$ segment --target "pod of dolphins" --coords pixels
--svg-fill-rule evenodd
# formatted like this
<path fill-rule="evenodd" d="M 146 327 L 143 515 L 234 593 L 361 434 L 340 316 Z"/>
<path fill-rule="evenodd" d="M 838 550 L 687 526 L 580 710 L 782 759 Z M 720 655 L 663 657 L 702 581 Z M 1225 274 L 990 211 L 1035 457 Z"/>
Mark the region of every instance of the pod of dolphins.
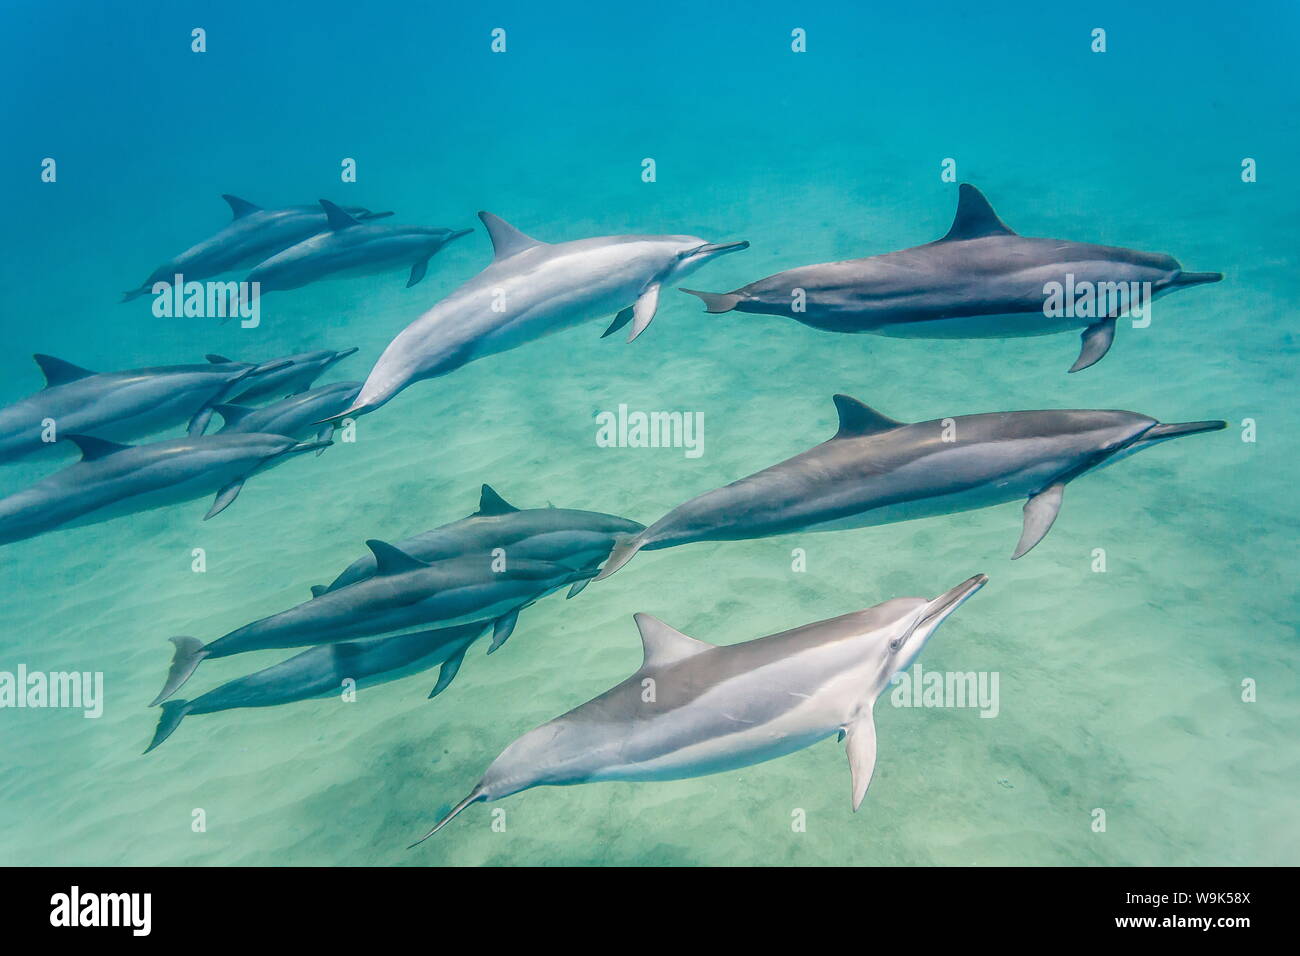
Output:
<path fill-rule="evenodd" d="M 168 740 L 187 716 L 334 696 L 348 680 L 364 687 L 440 667 L 430 698 L 447 690 L 472 644 L 490 636 L 489 655 L 511 638 L 522 610 L 564 587 L 569 599 L 618 570 L 638 552 L 686 544 L 864 527 L 1023 501 L 1022 531 L 1011 557 L 1018 560 L 1042 540 L 1058 516 L 1067 483 L 1168 439 L 1225 428 L 1223 420 L 1166 424 L 1133 411 L 1068 409 L 952 415 L 918 424 L 896 421 L 852 397 L 835 395 L 838 431 L 798 455 L 684 502 L 648 526 L 609 514 L 564 508 L 517 509 L 484 484 L 476 513 L 394 543 L 368 539 L 368 551 L 301 603 L 209 641 L 178 635 L 165 684 L 153 702 L 162 712 L 146 754 Z M 532 238 L 491 213 L 480 212 L 494 251 L 491 264 L 422 314 L 391 341 L 364 380 L 316 385 L 322 374 L 357 350 L 305 352 L 250 364 L 208 354 L 205 363 L 99 373 L 47 355 L 35 356 L 46 387 L 0 409 L 0 465 L 77 450 L 79 460 L 0 500 L 0 545 L 212 495 L 205 521 L 231 506 L 249 477 L 302 453 L 329 448 L 336 422 L 374 412 L 415 382 L 448 374 L 468 363 L 596 318 L 608 321 L 603 337 L 627 327 L 630 343 L 651 325 L 664 290 L 717 257 L 749 246 L 680 235 L 618 235 L 549 243 Z M 865 796 L 877 759 L 872 707 L 893 676 L 911 665 L 940 624 L 988 581 L 980 573 L 933 598 L 901 598 L 776 634 L 722 647 L 695 639 L 646 614 L 634 615 L 645 658 L 636 673 L 599 696 L 512 742 L 420 843 L 469 806 L 544 785 L 680 779 L 744 767 L 794 752 L 835 734 L 846 743 L 855 812 Z M 1048 283 L 1143 284 L 1153 297 L 1223 277 L 1185 271 L 1171 256 L 1062 240 L 1020 237 L 1004 224 L 977 188 L 962 183 L 953 226 L 941 240 L 886 255 L 794 268 L 722 294 L 689 290 L 712 314 L 735 311 L 780 315 L 824 331 L 932 338 L 1021 337 L 1077 330 L 1083 343 L 1071 373 L 1096 364 L 1111 347 L 1123 304 L 1055 317 L 1043 305 Z M 322 280 L 408 270 L 407 287 L 420 283 L 437 251 L 473 230 L 378 224 L 392 214 L 330 203 L 269 209 L 225 195 L 235 218 L 221 230 L 167 261 L 123 298 L 128 302 L 175 278 L 199 280 L 244 270 L 265 291 L 291 290 Z M 185 700 L 173 697 L 205 661 L 268 648 L 306 648 L 288 659 Z"/>

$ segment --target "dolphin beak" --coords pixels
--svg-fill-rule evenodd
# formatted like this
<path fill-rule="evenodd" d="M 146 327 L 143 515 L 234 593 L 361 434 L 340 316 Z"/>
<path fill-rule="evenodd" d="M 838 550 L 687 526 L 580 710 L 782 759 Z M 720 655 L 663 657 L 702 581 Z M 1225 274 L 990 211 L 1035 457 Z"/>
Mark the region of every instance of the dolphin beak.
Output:
<path fill-rule="evenodd" d="M 337 362 L 342 360 L 359 351 L 359 347 L 352 347 L 338 351 L 330 362 Z"/>
<path fill-rule="evenodd" d="M 729 243 L 708 243 L 693 251 L 692 256 L 707 257 L 712 257 L 746 249 L 750 246 L 748 241 L 738 241 Z"/>
<path fill-rule="evenodd" d="M 988 576 L 981 573 L 970 578 L 931 601 L 918 621 L 916 627 L 921 628 L 925 627 L 932 628 L 939 624 L 979 590 L 989 581 Z"/>
<path fill-rule="evenodd" d="M 1160 424 L 1155 425 L 1142 434 L 1139 441 L 1143 443 L 1159 441 L 1191 434 L 1221 430 L 1227 427 L 1226 421 L 1216 420 L 1182 423 Z"/>
<path fill-rule="evenodd" d="M 1218 282 L 1223 279 L 1223 274 L 1218 272 L 1180 272 L 1170 281 L 1170 286 L 1181 287 Z"/>

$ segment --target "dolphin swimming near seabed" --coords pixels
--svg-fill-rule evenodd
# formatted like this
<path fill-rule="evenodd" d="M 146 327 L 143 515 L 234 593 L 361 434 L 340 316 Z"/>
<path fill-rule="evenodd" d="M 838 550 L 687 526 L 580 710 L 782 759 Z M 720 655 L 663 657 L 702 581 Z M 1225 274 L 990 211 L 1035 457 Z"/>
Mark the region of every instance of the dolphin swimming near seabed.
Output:
<path fill-rule="evenodd" d="M 1012 557 L 1019 558 L 1045 537 L 1057 516 L 1066 482 L 1168 439 L 1227 427 L 1223 420 L 1168 424 L 1130 411 L 1092 410 L 1021 411 L 968 415 L 911 424 L 893 420 L 847 395 L 835 395 L 840 428 L 831 439 L 785 461 L 679 505 L 638 535 L 620 540 L 597 580 L 610 576 L 641 549 L 653 550 L 692 542 L 749 539 L 800 531 L 842 530 L 960 512 L 1025 498 L 1023 531 Z"/>
<path fill-rule="evenodd" d="M 327 200 L 321 200 L 329 228 L 279 252 L 256 265 L 248 275 L 247 281 L 258 283 L 262 292 L 290 290 L 321 280 L 378 274 L 398 269 L 409 269 L 408 288 L 420 282 L 425 276 L 430 258 L 449 243 L 474 231 L 412 226 L 396 226 L 364 222 Z"/>
<path fill-rule="evenodd" d="M 501 549 L 510 557 L 555 562 L 579 570 L 597 567 L 609 554 L 617 535 L 633 535 L 645 529 L 640 523 L 609 514 L 554 507 L 521 510 L 508 503 L 486 483 L 481 490 L 479 510 L 468 517 L 397 542 L 394 546 L 413 557 L 426 562 Z M 314 593 L 332 591 L 375 574 L 376 562 L 373 554 L 368 553 L 352 563 L 326 588 L 313 589 Z M 584 578 L 572 586 L 568 597 L 575 597 L 591 579 Z"/>
<path fill-rule="evenodd" d="M 278 209 L 264 209 L 232 195 L 222 195 L 233 211 L 233 221 L 213 236 L 199 243 L 160 266 L 137 288 L 124 293 L 124 302 L 151 292 L 156 282 L 172 283 L 178 273 L 186 280 L 200 280 L 238 269 L 251 267 L 271 256 L 327 229 L 328 223 L 325 212 L 319 204 Z M 393 214 L 389 212 L 374 213 L 362 207 L 345 207 L 346 213 L 360 220 L 379 219 Z"/>
<path fill-rule="evenodd" d="M 115 372 L 98 373 L 51 356 L 38 354 L 34 357 L 47 382 L 44 389 L 0 409 L 0 464 L 8 464 L 57 445 L 57 439 L 64 434 L 84 434 L 119 442 L 127 442 L 188 423 L 191 434 L 201 433 L 213 405 L 227 400 L 236 390 L 266 378 L 280 382 L 291 361 L 283 358 L 255 365 L 210 357 L 209 364 L 163 366 Z"/>
<path fill-rule="evenodd" d="M 957 213 L 950 231 L 941 240 L 889 254 L 789 269 L 724 294 L 681 289 L 704 300 L 708 313 L 735 311 L 786 316 L 823 331 L 925 338 L 1020 337 L 1082 329 L 1082 347 L 1071 373 L 1099 362 L 1111 346 L 1118 317 L 1129 309 L 1148 308 L 1150 300 L 1179 289 L 1222 280 L 1222 273 L 1187 273 L 1171 256 L 1056 239 L 1021 237 L 1006 226 L 975 186 L 961 184 Z"/>
<path fill-rule="evenodd" d="M 355 406 L 344 414 L 354 415 L 375 410 L 412 383 L 447 374 L 473 360 L 505 351 L 597 317 L 618 312 L 606 334 L 631 323 L 630 342 L 650 324 L 658 306 L 661 286 L 683 278 L 714 257 L 749 247 L 747 242 L 712 244 L 697 237 L 625 235 L 591 238 L 551 244 L 531 238 L 491 213 L 479 212 L 495 250 L 493 262 L 402 331 L 385 350 L 370 373 Z"/>
<path fill-rule="evenodd" d="M 518 738 L 493 761 L 477 785 L 413 847 L 433 835 L 473 802 L 496 801 L 535 786 L 561 786 L 603 781 L 663 781 L 690 778 L 739 769 L 799 751 L 836 734 L 847 741 L 853 811 L 859 808 L 873 775 L 878 750 L 872 708 L 893 677 L 911 665 L 940 624 L 988 581 L 980 573 L 934 599 L 897 598 L 866 609 L 739 644 L 718 647 L 692 638 L 647 614 L 634 615 L 644 646 L 644 664 L 631 677 L 599 696 Z"/>
<path fill-rule="evenodd" d="M 329 444 L 317 441 L 299 443 L 285 436 L 261 434 L 189 437 L 128 446 L 89 436 L 64 434 L 63 438 L 81 449 L 82 460 L 0 500 L 0 544 L 8 544 L 62 528 L 79 527 L 216 494 L 205 520 L 218 514 L 233 502 L 248 478 L 293 456 Z"/>
<path fill-rule="evenodd" d="M 345 381 L 318 387 L 292 395 L 280 401 L 258 408 L 230 403 L 212 405 L 214 412 L 221 415 L 225 423 L 218 433 L 266 433 L 301 438 L 314 435 L 323 441 L 330 440 L 334 431 L 334 423 L 318 425 L 319 420 L 349 406 L 360 390 L 361 383 Z"/>
<path fill-rule="evenodd" d="M 358 351 L 356 346 L 341 350 L 322 349 L 288 355 L 277 360 L 280 364 L 272 373 L 261 375 L 247 387 L 236 392 L 228 401 L 232 403 L 247 403 L 261 398 L 291 396 L 307 390 L 327 370 Z M 216 353 L 205 356 L 209 362 L 218 364 L 231 361 Z"/>
<path fill-rule="evenodd" d="M 176 693 L 202 661 L 255 650 L 325 644 L 431 625 L 446 627 L 477 622 L 493 622 L 493 641 L 488 654 L 498 649 L 512 634 L 521 611 L 559 588 L 594 574 L 594 569 L 579 571 L 555 563 L 513 559 L 500 571 L 489 554 L 473 555 L 426 564 L 379 540 L 366 542 L 379 564 L 375 575 L 336 590 L 320 593 L 303 604 L 243 626 L 208 644 L 187 636 L 171 638 L 176 651 L 163 689 L 151 704 L 156 705 Z"/>
<path fill-rule="evenodd" d="M 468 647 L 488 630 L 490 621 L 367 640 L 320 645 L 257 672 L 228 682 L 192 700 L 171 700 L 164 702 L 154 737 L 144 753 L 148 753 L 165 741 L 186 716 L 215 713 L 232 709 L 275 706 L 311 699 L 323 699 L 341 694 L 344 680 L 352 680 L 356 689 L 391 682 L 441 665 L 440 675 L 428 698 L 441 694 L 456 676 Z"/>

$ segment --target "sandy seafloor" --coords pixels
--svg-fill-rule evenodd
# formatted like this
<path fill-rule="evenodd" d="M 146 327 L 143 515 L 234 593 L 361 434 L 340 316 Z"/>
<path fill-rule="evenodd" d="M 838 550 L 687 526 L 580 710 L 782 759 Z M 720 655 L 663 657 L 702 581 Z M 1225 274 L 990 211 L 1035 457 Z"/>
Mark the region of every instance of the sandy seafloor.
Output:
<path fill-rule="evenodd" d="M 913 13 L 671 3 L 620 14 L 602 8 L 505 6 L 465 14 L 376 3 L 292 13 L 262 4 L 132 4 L 129 12 L 23 1 L 1 13 L 7 126 L 0 401 L 37 389 L 36 351 L 104 370 L 197 360 L 206 351 L 259 360 L 303 348 L 360 346 L 329 379 L 361 378 L 394 333 L 489 261 L 483 229 L 434 258 L 427 280 L 408 291 L 397 274 L 267 296 L 261 329 L 151 316 L 147 301 L 115 303 L 156 264 L 225 223 L 224 191 L 270 206 L 331 198 L 399 211 L 398 221 L 464 228 L 486 207 L 546 241 L 623 232 L 686 233 L 753 244 L 702 269 L 688 285 L 720 292 L 794 265 L 891 251 L 942 235 L 957 197 L 938 167 L 949 156 L 1015 230 L 1172 253 L 1190 270 L 1223 270 L 1226 281 L 1159 300 L 1150 329 L 1123 328 L 1100 366 L 1068 377 L 1078 338 L 930 342 L 824 334 L 776 317 L 703 315 L 694 298 L 670 292 L 649 331 L 631 347 L 595 322 L 414 387 L 359 425 L 358 441 L 253 478 L 232 508 L 205 524 L 206 501 L 8 546 L 0 552 L 0 669 L 104 671 L 107 710 L 97 721 L 73 711 L 0 710 L 0 864 L 1295 864 L 1300 846 L 1296 593 L 1296 237 L 1295 6 L 1278 1 L 1211 18 L 1211 4 L 1105 4 L 1047 13 L 1030 4 L 929 4 Z M 299 601 L 360 553 L 366 537 L 394 540 L 473 512 L 482 481 L 518 505 L 601 509 L 649 522 L 684 499 L 780 460 L 831 435 L 837 390 L 903 420 L 1036 407 L 1126 408 L 1169 421 L 1226 418 L 1228 430 L 1169 443 L 1071 485 L 1052 534 L 1025 560 L 1008 561 L 1021 525 L 1018 505 L 861 531 L 695 546 L 649 553 L 570 603 L 559 594 L 528 610 L 501 654 L 473 650 L 449 692 L 427 702 L 436 671 L 363 692 L 355 704 L 326 701 L 189 718 L 162 748 L 144 758 L 173 634 L 211 638 Z M 850 813 L 848 761 L 833 739 L 771 763 L 691 781 L 536 789 L 505 800 L 505 833 L 479 805 L 415 852 L 403 848 L 471 787 L 491 759 L 517 735 L 622 681 L 641 660 L 632 612 L 647 611 L 699 638 L 729 644 L 904 595 L 933 595 L 982 570 L 992 583 L 941 628 L 920 660 L 927 670 L 998 671 L 1001 710 L 876 708 L 880 761 L 861 812 Z M 705 453 L 596 447 L 594 414 L 617 406 L 705 413 Z M 274 651 L 207 663 L 187 691 L 198 691 L 288 655 Z M 0 490 L 10 493 L 54 467 L 46 462 L 0 470 Z M 358 158 L 360 182 L 338 183 L 340 157 Z M 193 25 L 209 29 L 209 53 L 188 52 Z M 59 158 L 58 183 L 38 182 L 41 157 Z M 492 27 L 508 28 L 508 53 L 487 53 Z M 1087 51 L 1092 27 L 1108 27 L 1109 52 Z M 808 29 L 809 52 L 789 53 L 792 27 Z M 1242 157 L 1258 160 L 1259 182 L 1240 182 Z M 207 549 L 208 572 L 189 570 L 194 547 Z M 791 572 L 791 549 L 807 549 L 808 571 Z M 640 181 L 645 156 L 658 160 L 658 182 Z M 807 832 L 791 832 L 794 809 L 807 811 Z M 206 811 L 207 832 L 191 832 L 193 809 Z M 1106 549 L 1107 573 L 1092 571 L 1094 548 Z M 1092 831 L 1093 808 L 1106 809 L 1106 833 Z M 1256 421 L 1258 441 L 1241 441 L 1242 420 Z M 1240 700 L 1245 678 L 1257 681 L 1258 700 Z"/>

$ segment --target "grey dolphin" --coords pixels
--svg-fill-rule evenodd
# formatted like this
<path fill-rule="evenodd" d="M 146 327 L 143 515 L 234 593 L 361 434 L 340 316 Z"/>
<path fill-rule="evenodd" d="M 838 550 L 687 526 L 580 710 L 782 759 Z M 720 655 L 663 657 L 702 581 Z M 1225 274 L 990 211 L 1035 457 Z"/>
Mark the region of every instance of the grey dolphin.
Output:
<path fill-rule="evenodd" d="M 326 444 L 318 441 L 299 443 L 285 436 L 262 434 L 186 437 L 130 447 L 90 436 L 64 435 L 64 439 L 76 445 L 82 452 L 81 460 L 0 501 L 0 544 L 10 543 L 62 528 L 79 527 L 216 494 L 205 520 L 218 514 L 234 501 L 246 479 L 285 460 L 287 456 L 318 449 Z"/>
<path fill-rule="evenodd" d="M 217 233 L 161 265 L 137 288 L 124 293 L 124 302 L 150 292 L 156 282 L 173 283 L 175 275 L 180 274 L 187 280 L 201 280 L 234 270 L 253 266 L 280 251 L 321 232 L 328 227 L 326 214 L 319 204 L 278 209 L 264 209 L 232 195 L 222 195 L 233 211 L 233 220 Z M 390 216 L 390 212 L 374 213 L 362 207 L 345 207 L 348 214 L 359 219 L 376 219 Z"/>
<path fill-rule="evenodd" d="M 878 750 L 872 709 L 893 675 L 910 667 L 938 626 L 988 580 L 980 573 L 934 599 L 897 598 L 866 609 L 739 644 L 717 646 L 696 640 L 643 613 L 635 616 L 645 650 L 643 664 L 631 677 L 590 701 L 516 739 L 492 762 L 476 787 L 415 845 L 429 838 L 473 802 L 498 800 L 536 786 L 561 786 L 603 781 L 659 781 L 683 779 L 739 769 L 796 752 L 836 734 L 847 739 L 853 810 L 858 810 L 873 775 Z"/>
<path fill-rule="evenodd" d="M 495 249 L 492 263 L 413 322 L 389 344 L 369 374 L 355 406 L 345 414 L 353 415 L 379 408 L 412 383 L 446 374 L 473 360 L 505 351 L 597 317 L 617 312 L 609 332 L 631 323 L 630 342 L 648 326 L 658 307 L 661 285 L 679 280 L 718 255 L 748 247 L 748 242 L 711 244 L 697 237 L 625 235 L 591 238 L 551 244 L 532 239 L 491 213 L 479 212 Z"/>
<path fill-rule="evenodd" d="M 379 564 L 375 575 L 340 589 L 319 594 L 303 604 L 245 625 L 206 645 L 192 637 L 172 637 L 176 649 L 164 688 L 152 703 L 157 704 L 175 694 L 202 661 L 255 650 L 325 644 L 434 624 L 443 627 L 486 621 L 495 622 L 491 653 L 500 647 L 511 635 L 521 610 L 557 589 L 595 572 L 574 570 L 558 564 L 520 559 L 509 561 L 505 570 L 494 570 L 490 555 L 477 555 L 424 563 L 379 540 L 367 541 Z"/>
<path fill-rule="evenodd" d="M 213 713 L 240 708 L 265 707 L 339 695 L 345 679 L 353 680 L 357 688 L 391 682 L 441 664 L 440 676 L 429 698 L 443 692 L 455 676 L 469 646 L 486 631 L 488 623 L 476 623 L 395 636 L 315 646 L 287 660 L 224 684 L 192 700 L 171 700 L 164 702 L 155 734 L 145 753 L 149 753 L 166 740 L 186 716 Z"/>
<path fill-rule="evenodd" d="M 428 562 L 466 554 L 490 552 L 497 548 L 507 549 L 508 556 L 561 563 L 575 570 L 595 567 L 608 556 L 617 535 L 633 535 L 645 529 L 640 523 L 609 514 L 554 507 L 521 510 L 508 503 L 486 483 L 481 490 L 479 510 L 470 516 L 397 542 L 395 547 L 415 558 Z M 375 557 L 369 553 L 350 564 L 327 588 L 321 588 L 318 593 L 339 588 L 375 574 Z M 576 596 L 590 580 L 585 578 L 573 584 L 569 597 Z"/>
<path fill-rule="evenodd" d="M 289 290 L 322 280 L 384 273 L 398 268 L 409 269 L 408 288 L 418 283 L 425 276 L 430 258 L 447 244 L 470 233 L 471 229 L 456 231 L 432 227 L 377 225 L 364 222 L 326 200 L 320 200 L 328 221 L 328 229 L 306 238 L 257 264 L 248 275 L 248 281 L 259 283 L 262 292 Z"/>
<path fill-rule="evenodd" d="M 57 445 L 57 437 L 63 434 L 87 434 L 124 443 L 190 422 L 190 433 L 200 433 L 213 404 L 225 401 L 238 387 L 264 377 L 277 377 L 291 362 L 284 358 L 256 365 L 225 360 L 203 364 L 165 366 L 98 373 L 52 356 L 36 354 L 35 359 L 47 382 L 44 389 L 0 409 L 0 464 L 8 464 Z M 46 422 L 52 422 L 54 442 L 47 441 Z"/>
<path fill-rule="evenodd" d="M 319 420 L 349 406 L 361 387 L 361 383 L 345 381 L 318 387 L 292 395 L 280 401 L 258 408 L 226 403 L 214 405 L 212 409 L 223 417 L 225 423 L 218 433 L 267 433 L 301 438 L 314 434 L 323 441 L 332 438 L 334 424 L 318 425 Z"/>
<path fill-rule="evenodd" d="M 1162 425 L 1148 416 L 1126 411 L 1098 410 L 1019 411 L 971 415 L 909 424 L 890 419 L 849 396 L 835 395 L 840 428 L 831 439 L 785 461 L 679 505 L 638 535 L 619 541 L 597 581 L 613 573 L 641 549 L 658 549 L 696 541 L 750 539 L 793 532 L 838 530 L 955 513 L 1025 498 L 1023 532 L 1012 558 L 1020 558 L 1047 534 L 1060 508 L 1064 486 L 1070 480 L 1172 437 L 1225 428 L 1223 420 Z"/>
<path fill-rule="evenodd" d="M 1136 302 L 1131 283 L 1149 284 L 1151 299 L 1185 287 L 1222 280 L 1221 273 L 1186 273 L 1173 257 L 1123 248 L 1017 235 L 1003 223 L 980 192 L 971 184 L 961 184 L 955 221 L 944 239 L 886 255 L 800 267 L 778 273 L 725 294 L 681 289 L 702 299 L 710 313 L 736 311 L 787 316 L 812 327 L 828 331 L 925 338 L 1020 337 L 1082 329 L 1082 349 L 1071 373 L 1099 362 L 1112 343 L 1118 314 Z M 1078 291 L 1078 301 L 1048 313 L 1050 283 Z M 1098 310 L 1098 300 L 1112 305 Z"/>
<path fill-rule="evenodd" d="M 323 349 L 291 354 L 278 359 L 276 368 L 248 383 L 245 388 L 233 390 L 228 403 L 245 403 L 272 396 L 279 397 L 298 394 L 309 389 L 320 376 L 339 362 L 357 352 L 356 346 L 340 350 Z M 221 355 L 213 353 L 206 356 L 208 361 L 217 364 L 227 363 L 231 361 Z"/>

